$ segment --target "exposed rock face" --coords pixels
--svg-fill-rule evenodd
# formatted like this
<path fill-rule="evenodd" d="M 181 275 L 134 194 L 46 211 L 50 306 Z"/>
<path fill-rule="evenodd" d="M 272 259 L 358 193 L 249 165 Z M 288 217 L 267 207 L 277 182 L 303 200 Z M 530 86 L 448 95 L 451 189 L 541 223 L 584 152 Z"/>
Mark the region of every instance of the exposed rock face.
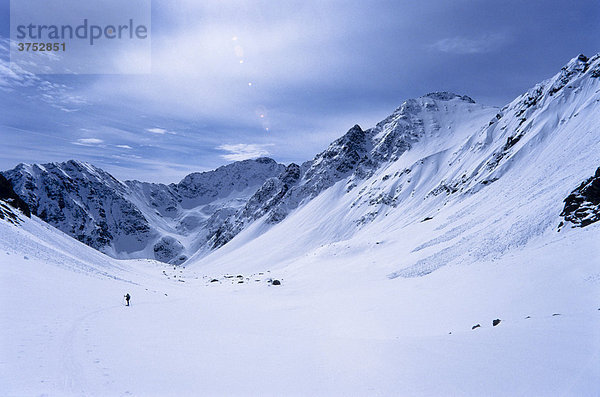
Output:
<path fill-rule="evenodd" d="M 436 92 L 430 93 L 424 96 L 434 99 L 436 99 L 446 101 L 448 101 L 452 99 L 458 98 L 466 102 L 472 103 L 476 103 L 473 99 L 466 95 L 461 96 L 456 94 L 444 91 L 445 92 Z"/>
<path fill-rule="evenodd" d="M 277 177 L 269 178 L 256 192 L 241 209 L 223 222 L 219 226 L 215 231 L 209 243 L 215 248 L 217 248 L 225 244 L 238 234 L 245 226 L 269 213 L 268 222 L 273 223 L 277 222 L 281 216 L 281 210 L 276 212 L 275 207 L 281 203 L 281 200 L 288 192 L 299 181 L 301 174 L 301 167 L 292 163 Z"/>
<path fill-rule="evenodd" d="M 585 227 L 600 220 L 600 166 L 596 171 L 594 176 L 581 183 L 564 201 L 565 205 L 561 215 L 564 219 L 564 222 L 572 225 L 572 227 Z M 562 227 L 563 222 L 560 223 Z"/>
<path fill-rule="evenodd" d="M 14 191 L 9 181 L 5 177 L 0 174 L 0 219 L 5 219 L 12 223 L 19 223 L 19 212 L 28 217 L 30 217 L 30 210 L 28 206 Z"/>

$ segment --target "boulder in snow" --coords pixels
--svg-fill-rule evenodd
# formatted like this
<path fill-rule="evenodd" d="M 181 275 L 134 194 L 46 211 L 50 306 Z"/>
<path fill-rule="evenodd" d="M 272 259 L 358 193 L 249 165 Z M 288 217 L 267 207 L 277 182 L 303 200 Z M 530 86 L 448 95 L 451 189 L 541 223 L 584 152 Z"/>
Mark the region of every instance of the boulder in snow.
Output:
<path fill-rule="evenodd" d="M 155 259 L 164 262 L 169 262 L 174 259 L 178 259 L 184 249 L 183 245 L 176 239 L 171 236 L 164 236 L 155 244 L 153 248 Z"/>

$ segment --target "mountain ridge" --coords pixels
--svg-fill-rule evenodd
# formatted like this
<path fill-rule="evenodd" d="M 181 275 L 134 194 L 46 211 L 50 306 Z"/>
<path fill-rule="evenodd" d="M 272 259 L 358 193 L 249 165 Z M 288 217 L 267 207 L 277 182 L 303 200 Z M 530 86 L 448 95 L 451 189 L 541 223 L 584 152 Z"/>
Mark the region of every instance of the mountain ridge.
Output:
<path fill-rule="evenodd" d="M 192 232 L 202 228 L 202 223 L 228 209 L 237 207 L 236 199 L 242 199 L 260 185 L 266 178 L 279 173 L 284 167 L 271 159 L 262 158 L 223 166 L 212 172 L 190 174 L 177 184 L 166 185 L 132 181 L 121 182 L 105 171 L 88 163 L 72 160 L 61 163 L 33 164 L 20 164 L 12 170 L 3 172 L 14 188 L 30 207 L 35 215 L 75 238 L 113 257 L 152 257 L 166 262 L 181 263 L 187 258 L 186 247 L 180 242 Z M 209 178 L 217 187 L 227 175 L 231 178 L 231 184 L 219 192 L 205 183 L 201 184 L 203 190 L 198 190 L 198 178 Z M 188 204 L 193 197 L 200 201 L 194 207 Z M 218 206 L 208 208 L 212 202 L 220 202 Z M 215 183 L 214 173 L 220 173 Z"/>

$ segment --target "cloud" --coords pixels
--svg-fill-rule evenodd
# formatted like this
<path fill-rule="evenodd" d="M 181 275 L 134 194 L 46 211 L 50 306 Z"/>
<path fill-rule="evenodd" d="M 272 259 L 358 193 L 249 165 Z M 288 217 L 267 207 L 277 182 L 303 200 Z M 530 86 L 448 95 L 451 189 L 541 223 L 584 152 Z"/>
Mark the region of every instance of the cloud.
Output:
<path fill-rule="evenodd" d="M 162 128 L 155 127 L 153 128 L 149 128 L 145 130 L 150 133 L 162 135 L 167 134 L 176 135 L 176 133 L 172 131 L 167 130 Z"/>
<path fill-rule="evenodd" d="M 84 106 L 88 104 L 88 100 L 83 96 L 72 93 L 73 89 L 65 84 L 53 83 L 49 81 L 42 81 L 38 84 L 37 88 L 40 93 L 39 98 L 51 106 L 59 109 L 64 112 L 68 113 L 78 111 Z"/>
<path fill-rule="evenodd" d="M 231 145 L 225 144 L 217 147 L 216 149 L 228 152 L 230 153 L 221 155 L 222 158 L 231 161 L 239 161 L 256 158 L 269 155 L 271 153 L 265 148 L 269 146 L 273 146 L 273 144 L 235 144 Z"/>
<path fill-rule="evenodd" d="M 35 97 L 53 107 L 67 113 L 74 112 L 80 110 L 83 106 L 88 104 L 87 99 L 83 96 L 73 93 L 73 88 L 67 85 L 46 80 L 24 69 L 16 63 L 10 63 L 6 55 L 8 53 L 10 45 L 10 40 L 0 36 L 0 91 L 10 92 L 19 91 L 24 92 L 27 87 L 31 87 L 33 91 L 36 90 Z"/>
<path fill-rule="evenodd" d="M 208 171 L 215 168 L 207 168 L 203 166 L 188 163 L 172 162 L 161 159 L 144 158 L 140 156 L 122 155 L 112 155 L 109 157 L 105 157 L 94 159 L 88 159 L 88 161 L 110 173 L 121 181 L 134 179 L 146 182 L 161 183 L 167 184 L 180 181 L 187 175 L 193 172 L 201 172 Z"/>
<path fill-rule="evenodd" d="M 149 128 L 145 130 L 147 131 L 156 134 L 165 134 L 167 131 L 165 129 L 159 128 Z"/>
<path fill-rule="evenodd" d="M 127 145 L 115 145 L 116 147 L 124 149 L 129 149 L 127 150 L 134 149 L 131 146 Z"/>
<path fill-rule="evenodd" d="M 269 102 L 280 104 L 282 98 L 297 98 L 297 91 L 306 92 L 312 87 L 332 86 L 349 81 L 347 69 L 360 69 L 354 50 L 350 61 L 347 43 L 363 33 L 352 28 L 357 13 L 344 6 L 341 1 L 325 2 L 311 0 L 300 2 L 284 1 L 276 5 L 266 0 L 233 0 L 229 3 L 218 0 L 195 1 L 189 0 L 173 0 L 173 7 L 158 6 L 162 21 L 169 21 L 160 34 L 152 36 L 152 75 L 142 77 L 136 76 L 126 80 L 101 76 L 95 87 L 100 95 L 107 95 L 154 111 L 188 118 L 193 114 L 195 118 L 213 119 L 218 118 L 231 119 L 233 108 L 237 120 L 253 121 L 257 127 L 262 121 L 255 118 L 255 107 L 262 105 L 271 108 Z M 123 62 L 128 62 L 133 55 L 129 52 L 123 55 Z M 202 24 L 189 22 L 202 19 Z M 312 97 L 317 96 L 313 89 Z"/>
<path fill-rule="evenodd" d="M 461 36 L 450 38 L 444 38 L 431 45 L 432 48 L 444 53 L 459 54 L 479 54 L 492 52 L 506 43 L 509 38 L 507 34 L 501 33 L 496 33 L 494 34 L 487 34 L 481 37 L 476 38 L 472 38 Z"/>
<path fill-rule="evenodd" d="M 105 142 L 101 139 L 95 138 L 80 138 L 82 139 L 77 139 L 77 141 L 71 143 L 78 145 L 87 146 L 91 146 L 98 145 L 103 143 Z"/>
<path fill-rule="evenodd" d="M 21 87 L 28 87 L 33 86 L 39 83 L 42 80 L 34 74 L 27 71 L 16 65 L 10 65 L 8 56 L 10 45 L 10 40 L 0 36 L 0 90 L 10 92 Z"/>

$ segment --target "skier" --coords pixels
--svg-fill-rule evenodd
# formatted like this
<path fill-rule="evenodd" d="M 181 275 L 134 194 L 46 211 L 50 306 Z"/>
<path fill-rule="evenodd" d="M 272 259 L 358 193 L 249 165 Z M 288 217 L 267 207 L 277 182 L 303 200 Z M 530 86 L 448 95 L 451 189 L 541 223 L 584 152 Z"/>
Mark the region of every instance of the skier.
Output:
<path fill-rule="evenodd" d="M 128 292 L 124 297 L 126 301 L 126 306 L 129 306 L 130 296 Z"/>

